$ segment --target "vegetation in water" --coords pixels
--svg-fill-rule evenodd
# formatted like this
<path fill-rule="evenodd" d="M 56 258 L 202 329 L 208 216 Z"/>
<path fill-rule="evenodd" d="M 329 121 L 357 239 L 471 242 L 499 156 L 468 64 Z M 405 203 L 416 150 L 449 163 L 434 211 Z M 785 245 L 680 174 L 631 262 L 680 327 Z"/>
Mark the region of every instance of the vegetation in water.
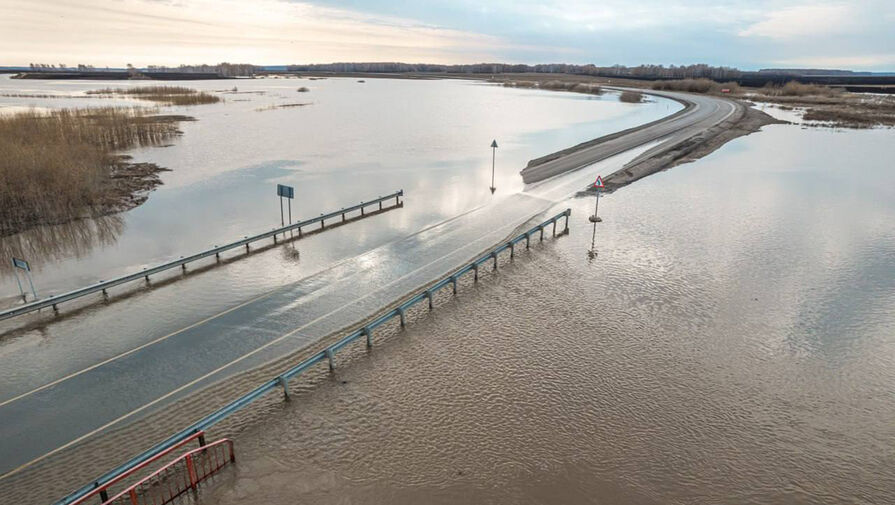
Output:
<path fill-rule="evenodd" d="M 133 147 L 163 144 L 179 134 L 178 121 L 191 119 L 181 116 L 157 116 L 153 110 L 133 108 L 103 108 L 54 110 L 46 113 L 31 111 L 0 117 L 0 236 L 9 235 L 39 224 L 60 223 L 83 217 L 106 214 L 143 203 L 138 193 L 147 191 L 159 183 L 157 173 L 160 169 L 154 165 L 129 163 L 126 157 L 115 153 Z"/>
<path fill-rule="evenodd" d="M 129 96 L 162 104 L 183 106 L 215 103 L 221 101 L 220 97 L 213 94 L 181 86 L 139 86 L 126 88 L 106 88 L 88 91 L 88 95 L 96 95 L 113 96 L 118 95 Z"/>
<path fill-rule="evenodd" d="M 634 91 L 626 91 L 628 90 L 622 92 L 619 98 L 620 102 L 631 103 L 640 103 L 644 101 L 644 96 L 642 93 Z"/>

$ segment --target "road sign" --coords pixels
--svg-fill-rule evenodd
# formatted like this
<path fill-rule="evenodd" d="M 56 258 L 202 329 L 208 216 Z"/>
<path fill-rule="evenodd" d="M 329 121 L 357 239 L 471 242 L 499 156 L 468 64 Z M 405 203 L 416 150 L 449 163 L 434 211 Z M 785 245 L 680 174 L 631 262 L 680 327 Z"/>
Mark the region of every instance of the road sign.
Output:
<path fill-rule="evenodd" d="M 25 271 L 28 278 L 31 289 L 34 296 L 35 300 L 37 299 L 36 291 L 34 287 L 33 280 L 31 276 L 31 272 L 30 265 L 26 260 L 12 257 L 12 262 L 15 268 L 20 269 Z M 26 299 L 25 292 L 23 290 L 17 274 L 15 274 L 17 282 L 24 302 Z"/>
<path fill-rule="evenodd" d="M 13 257 L 12 260 L 14 267 L 27 271 L 30 271 L 30 267 L 29 263 L 25 260 Z"/>
<path fill-rule="evenodd" d="M 498 148 L 498 143 L 497 145 L 496 139 L 492 141 L 492 143 L 490 147 L 494 148 Z"/>
<path fill-rule="evenodd" d="M 281 197 L 289 198 L 290 199 L 294 198 L 294 189 L 293 187 L 280 184 L 277 184 L 277 195 Z"/>
<path fill-rule="evenodd" d="M 605 187 L 602 179 L 600 175 L 598 175 L 593 185 L 594 188 L 602 189 Z"/>

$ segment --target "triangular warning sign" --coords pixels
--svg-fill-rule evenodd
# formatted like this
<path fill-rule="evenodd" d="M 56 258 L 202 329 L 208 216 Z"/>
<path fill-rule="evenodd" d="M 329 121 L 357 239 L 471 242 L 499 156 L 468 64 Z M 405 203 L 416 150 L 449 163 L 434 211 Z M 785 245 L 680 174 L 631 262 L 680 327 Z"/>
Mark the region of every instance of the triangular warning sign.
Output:
<path fill-rule="evenodd" d="M 593 187 L 596 188 L 604 188 L 604 184 L 602 178 L 598 175 L 595 182 L 593 183 Z"/>

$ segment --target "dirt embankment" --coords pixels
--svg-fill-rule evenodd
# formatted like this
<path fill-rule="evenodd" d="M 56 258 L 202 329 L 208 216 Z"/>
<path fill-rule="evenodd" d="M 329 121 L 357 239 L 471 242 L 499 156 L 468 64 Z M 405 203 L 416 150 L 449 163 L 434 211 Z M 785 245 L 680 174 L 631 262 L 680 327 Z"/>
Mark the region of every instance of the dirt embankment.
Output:
<path fill-rule="evenodd" d="M 786 123 L 763 112 L 742 104 L 732 115 L 722 122 L 702 132 L 668 146 L 663 144 L 642 154 L 617 171 L 604 178 L 604 183 L 610 191 L 662 170 L 697 160 L 710 154 L 731 140 L 757 132 L 765 125 Z"/>

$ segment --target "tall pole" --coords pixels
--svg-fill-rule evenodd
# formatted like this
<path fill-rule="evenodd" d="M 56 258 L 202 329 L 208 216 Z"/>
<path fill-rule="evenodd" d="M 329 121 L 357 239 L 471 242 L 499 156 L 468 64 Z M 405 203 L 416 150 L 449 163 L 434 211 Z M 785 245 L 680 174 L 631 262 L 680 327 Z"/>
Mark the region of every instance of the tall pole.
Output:
<path fill-rule="evenodd" d="M 14 268 L 14 275 L 16 279 L 18 287 L 20 291 L 22 298 L 23 301 L 27 301 L 26 294 L 24 291 L 21 283 L 17 273 Z"/>
<path fill-rule="evenodd" d="M 495 169 L 496 153 L 496 149 L 498 145 L 495 138 L 495 140 L 493 140 L 491 145 L 492 151 L 492 182 L 490 188 L 492 194 L 496 191 L 495 183 Z"/>
<path fill-rule="evenodd" d="M 283 198 L 281 194 L 279 198 L 280 200 L 281 220 L 281 226 L 282 228 L 285 224 L 284 220 L 283 205 L 282 207 Z"/>

